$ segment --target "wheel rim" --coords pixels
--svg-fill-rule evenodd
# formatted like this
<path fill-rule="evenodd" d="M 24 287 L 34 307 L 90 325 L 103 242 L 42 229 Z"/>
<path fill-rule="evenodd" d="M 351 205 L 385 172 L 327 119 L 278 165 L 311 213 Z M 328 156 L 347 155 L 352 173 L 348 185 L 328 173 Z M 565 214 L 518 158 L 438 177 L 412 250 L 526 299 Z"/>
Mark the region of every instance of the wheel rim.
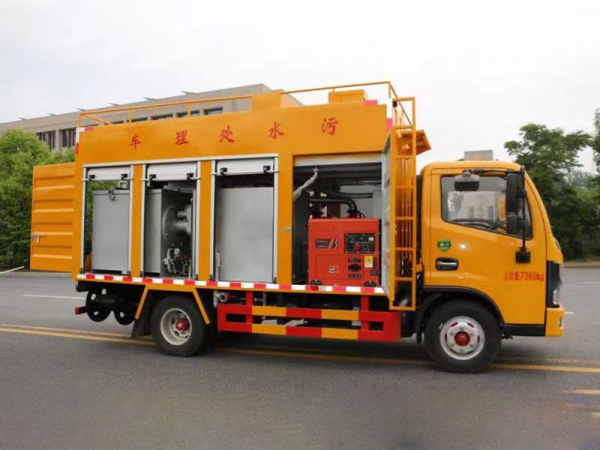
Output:
<path fill-rule="evenodd" d="M 164 313 L 161 319 L 160 324 L 161 334 L 170 345 L 184 345 L 189 339 L 192 332 L 192 324 L 189 315 L 184 311 L 178 308 L 171 308 Z"/>
<path fill-rule="evenodd" d="M 471 318 L 463 316 L 458 316 L 447 321 L 440 327 L 440 339 L 441 345 L 446 354 L 454 359 L 461 360 L 469 360 L 474 358 L 480 354 L 484 347 L 485 343 L 485 334 L 483 329 L 477 321 Z"/>

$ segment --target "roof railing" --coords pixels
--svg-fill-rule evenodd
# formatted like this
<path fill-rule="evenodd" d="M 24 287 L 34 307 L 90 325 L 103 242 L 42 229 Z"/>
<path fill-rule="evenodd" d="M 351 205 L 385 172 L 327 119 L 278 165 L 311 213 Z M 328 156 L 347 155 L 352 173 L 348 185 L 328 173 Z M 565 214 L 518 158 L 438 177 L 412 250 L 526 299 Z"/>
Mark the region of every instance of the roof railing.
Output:
<path fill-rule="evenodd" d="M 133 113 L 139 111 L 169 107 L 180 106 L 185 106 L 187 114 L 180 117 L 191 117 L 192 109 L 192 105 L 220 102 L 251 99 L 253 94 L 243 95 L 179 101 L 175 102 L 155 103 L 150 105 L 128 106 L 97 109 L 95 110 L 88 110 L 80 112 L 78 119 L 78 126 L 82 127 L 84 118 L 105 125 L 112 125 L 116 123 L 98 116 L 100 115 L 120 113 L 127 113 L 127 123 L 132 123 L 134 120 Z M 375 82 L 328 86 L 323 87 L 282 91 L 278 92 L 280 96 L 325 91 L 329 91 L 334 92 L 347 89 L 374 86 L 387 86 L 387 92 L 388 100 L 392 101 L 392 107 L 395 111 L 394 116 L 394 125 L 405 124 L 410 124 L 410 119 L 405 109 L 392 84 L 388 81 Z M 118 123 L 122 123 L 121 119 Z"/>

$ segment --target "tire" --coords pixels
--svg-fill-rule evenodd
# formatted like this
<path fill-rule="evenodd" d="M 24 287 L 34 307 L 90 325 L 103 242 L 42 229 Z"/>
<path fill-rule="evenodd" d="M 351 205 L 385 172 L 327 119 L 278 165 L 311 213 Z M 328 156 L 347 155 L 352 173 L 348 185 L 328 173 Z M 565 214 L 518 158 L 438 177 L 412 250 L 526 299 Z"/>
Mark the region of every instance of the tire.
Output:
<path fill-rule="evenodd" d="M 120 325 L 127 326 L 134 322 L 135 316 L 135 315 L 119 308 L 115 308 L 115 310 L 113 311 L 115 319 Z"/>
<path fill-rule="evenodd" d="M 114 309 L 113 312 L 115 319 L 120 325 L 127 326 L 131 324 L 134 321 L 136 308 L 132 304 L 127 302 L 126 298 L 119 295 L 117 295 L 115 301 Z"/>
<path fill-rule="evenodd" d="M 97 322 L 101 322 L 105 320 L 111 314 L 111 309 L 105 306 L 101 306 L 98 302 L 101 297 L 106 296 L 105 290 L 103 290 L 98 292 L 94 291 L 88 291 L 86 298 L 86 311 L 88 316 L 92 321 Z"/>
<path fill-rule="evenodd" d="M 207 340 L 207 333 L 206 326 L 197 305 L 188 298 L 180 296 L 169 296 L 157 301 L 151 316 L 151 324 L 152 334 L 159 348 L 164 352 L 170 355 L 182 357 L 188 357 L 197 354 L 202 351 Z"/>
<path fill-rule="evenodd" d="M 501 330 L 500 325 L 494 316 L 484 307 L 476 303 L 458 300 L 446 303 L 435 309 L 426 324 L 425 337 L 426 348 L 435 365 L 445 371 L 464 373 L 478 373 L 484 371 L 495 359 L 501 347 Z"/>

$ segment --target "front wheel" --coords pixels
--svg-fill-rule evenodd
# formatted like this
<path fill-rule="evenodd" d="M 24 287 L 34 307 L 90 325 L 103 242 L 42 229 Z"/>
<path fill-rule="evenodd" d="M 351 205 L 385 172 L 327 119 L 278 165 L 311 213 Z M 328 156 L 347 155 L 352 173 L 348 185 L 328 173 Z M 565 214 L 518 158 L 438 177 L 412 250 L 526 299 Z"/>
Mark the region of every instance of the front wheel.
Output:
<path fill-rule="evenodd" d="M 435 365 L 446 371 L 468 373 L 476 373 L 485 370 L 495 359 L 500 349 L 501 343 L 501 332 L 500 325 L 493 315 L 484 307 L 476 303 L 465 301 L 451 301 L 434 310 L 426 325 L 425 340 L 427 350 Z"/>
<path fill-rule="evenodd" d="M 187 298 L 179 296 L 169 296 L 159 300 L 152 313 L 151 321 L 152 333 L 159 348 L 167 354 L 184 357 L 191 356 L 198 353 L 203 349 L 207 336 L 206 327 L 197 305 Z"/>

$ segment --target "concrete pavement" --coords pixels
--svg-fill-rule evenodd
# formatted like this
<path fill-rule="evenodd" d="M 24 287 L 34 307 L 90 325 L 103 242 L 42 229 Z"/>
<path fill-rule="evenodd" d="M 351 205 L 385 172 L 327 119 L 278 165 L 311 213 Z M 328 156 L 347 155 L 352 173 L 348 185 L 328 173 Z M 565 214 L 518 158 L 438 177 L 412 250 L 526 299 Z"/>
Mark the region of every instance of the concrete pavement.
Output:
<path fill-rule="evenodd" d="M 482 375 L 458 375 L 441 372 L 431 367 L 423 349 L 411 339 L 393 345 L 296 339 L 261 336 L 232 336 L 213 351 L 199 358 L 181 359 L 162 355 L 149 339 L 133 342 L 126 337 L 131 327 L 121 327 L 112 318 L 100 324 L 73 315 L 73 307 L 82 304 L 83 295 L 76 293 L 68 279 L 39 277 L 0 278 L 0 448 L 95 449 L 190 449 L 371 449 L 595 449 L 600 447 L 600 354 L 598 322 L 600 317 L 600 269 L 565 270 L 566 280 L 562 296 L 567 311 L 565 336 L 559 339 L 521 338 L 505 342 L 496 369 Z"/>

